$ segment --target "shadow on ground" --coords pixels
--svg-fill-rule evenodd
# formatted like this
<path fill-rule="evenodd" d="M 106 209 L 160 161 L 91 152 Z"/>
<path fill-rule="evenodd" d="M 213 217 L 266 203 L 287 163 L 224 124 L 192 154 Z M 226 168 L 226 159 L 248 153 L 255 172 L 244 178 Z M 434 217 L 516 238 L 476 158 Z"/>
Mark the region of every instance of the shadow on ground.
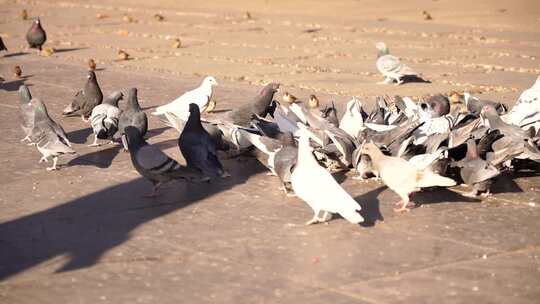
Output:
<path fill-rule="evenodd" d="M 44 262 L 61 256 L 68 257 L 68 261 L 56 272 L 68 271 L 92 266 L 109 250 L 129 240 L 131 232 L 141 225 L 167 214 L 174 212 L 199 201 L 244 183 L 253 175 L 266 170 L 254 160 L 231 167 L 232 177 L 201 184 L 187 184 L 181 181 L 176 181 L 163 188 L 161 196 L 155 199 L 145 199 L 141 197 L 150 190 L 151 186 L 149 182 L 141 178 L 105 189 L 73 200 L 52 208 L 0 224 L 0 281 Z"/>

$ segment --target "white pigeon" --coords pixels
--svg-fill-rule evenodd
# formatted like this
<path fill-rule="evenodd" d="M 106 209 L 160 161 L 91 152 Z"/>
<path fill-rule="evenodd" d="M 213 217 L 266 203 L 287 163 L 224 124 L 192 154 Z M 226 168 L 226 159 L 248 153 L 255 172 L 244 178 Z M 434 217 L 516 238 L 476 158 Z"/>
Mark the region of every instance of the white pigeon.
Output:
<path fill-rule="evenodd" d="M 518 99 L 516 103 L 508 114 L 501 117 L 505 122 L 516 125 L 522 127 L 527 127 L 536 122 L 540 120 L 540 77 L 539 75 L 532 87 L 522 92 Z"/>
<path fill-rule="evenodd" d="M 376 66 L 379 72 L 382 73 L 385 78 L 386 79 L 378 84 L 388 84 L 395 80 L 397 86 L 403 83 L 402 77 L 407 76 L 419 76 L 413 69 L 406 65 L 401 62 L 400 58 L 389 54 L 388 48 L 384 42 L 379 42 L 375 45 L 378 51 L 377 57 Z"/>
<path fill-rule="evenodd" d="M 356 138 L 359 132 L 363 129 L 364 125 L 364 118 L 362 115 L 362 105 L 361 101 L 354 97 L 347 103 L 345 112 L 339 124 L 339 128 L 341 129 L 351 136 L 351 137 Z"/>
<path fill-rule="evenodd" d="M 362 210 L 360 205 L 340 186 L 328 171 L 319 165 L 312 153 L 312 149 L 309 144 L 309 136 L 304 127 L 299 124 L 301 131 L 298 152 L 298 161 L 291 175 L 291 185 L 296 195 L 307 203 L 314 210 L 314 217 L 305 225 L 328 221 L 329 219 L 329 213 L 338 213 L 350 222 L 356 224 L 364 221 L 363 217 L 356 211 Z M 324 215 L 319 217 L 320 211 L 324 211 Z"/>
<path fill-rule="evenodd" d="M 157 116 L 165 115 L 167 113 L 171 113 L 184 121 L 187 121 L 189 114 L 189 104 L 193 103 L 197 104 L 202 113 L 207 108 L 213 93 L 213 86 L 218 84 L 215 78 L 211 76 L 207 76 L 202 82 L 199 87 L 193 90 L 186 92 L 175 100 L 165 105 L 156 108 L 156 110 L 150 114 Z M 173 122 L 169 121 L 172 126 Z"/>

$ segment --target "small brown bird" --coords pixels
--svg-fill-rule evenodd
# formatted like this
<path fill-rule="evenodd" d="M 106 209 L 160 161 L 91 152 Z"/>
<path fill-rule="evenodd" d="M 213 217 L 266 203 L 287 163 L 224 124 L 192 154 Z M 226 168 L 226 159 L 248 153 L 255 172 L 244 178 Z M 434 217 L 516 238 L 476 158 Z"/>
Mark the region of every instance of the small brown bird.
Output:
<path fill-rule="evenodd" d="M 91 71 L 95 71 L 96 67 L 96 63 L 95 63 L 94 59 L 89 59 L 88 62 L 88 66 Z"/>
<path fill-rule="evenodd" d="M 155 14 L 154 17 L 155 20 L 159 22 L 164 21 L 164 19 L 165 19 L 163 15 L 159 14 Z"/>
<path fill-rule="evenodd" d="M 18 65 L 13 68 L 13 73 L 14 77 L 20 79 L 22 74 L 22 70 L 20 66 Z"/>
<path fill-rule="evenodd" d="M 253 19 L 252 18 L 252 16 L 249 11 L 246 11 L 244 14 L 244 19 L 249 20 Z"/>
<path fill-rule="evenodd" d="M 283 101 L 291 104 L 295 102 L 296 102 L 297 98 L 293 95 L 288 92 L 285 92 L 282 97 L 282 99 Z"/>
<path fill-rule="evenodd" d="M 122 50 L 119 50 L 117 54 L 117 60 L 119 61 L 128 60 L 130 56 L 128 53 Z"/>
<path fill-rule="evenodd" d="M 451 104 L 459 104 L 463 103 L 463 95 L 456 91 L 451 91 L 448 95 L 450 103 Z"/>
<path fill-rule="evenodd" d="M 181 48 L 182 46 L 181 40 L 179 38 L 175 38 L 177 39 L 174 39 L 174 41 L 172 45 L 172 48 Z"/>
<path fill-rule="evenodd" d="M 310 95 L 308 102 L 308 107 L 311 109 L 318 109 L 320 105 L 320 103 L 318 99 L 315 95 Z"/>
<path fill-rule="evenodd" d="M 46 47 L 42 49 L 41 54 L 42 56 L 47 57 L 51 56 L 53 53 L 54 55 L 55 49 L 51 47 Z"/>
<path fill-rule="evenodd" d="M 210 113 L 215 109 L 217 103 L 216 102 L 214 99 L 211 99 L 208 104 L 205 110 L 205 112 Z"/>
<path fill-rule="evenodd" d="M 424 20 L 433 20 L 432 16 L 426 11 L 424 11 L 422 12 Z"/>
<path fill-rule="evenodd" d="M 20 15 L 23 21 L 24 20 L 28 20 L 29 15 L 28 14 L 27 10 L 25 9 L 23 9 L 20 13 Z"/>
<path fill-rule="evenodd" d="M 136 18 L 135 20 L 132 16 L 128 15 L 124 15 L 123 17 L 123 21 L 130 23 L 132 23 L 136 22 Z"/>

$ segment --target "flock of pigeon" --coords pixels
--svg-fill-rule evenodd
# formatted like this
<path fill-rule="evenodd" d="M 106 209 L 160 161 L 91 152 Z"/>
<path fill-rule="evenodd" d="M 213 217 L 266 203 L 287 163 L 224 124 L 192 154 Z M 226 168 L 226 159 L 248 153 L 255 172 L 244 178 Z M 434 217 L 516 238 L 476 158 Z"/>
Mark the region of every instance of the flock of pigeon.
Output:
<path fill-rule="evenodd" d="M 148 118 L 139 105 L 136 87 L 129 90 L 126 104 L 121 111 L 118 102 L 125 97 L 121 91 L 104 98 L 94 71 L 89 71 L 86 83 L 62 113 L 66 116 L 78 116 L 91 124 L 94 135 L 92 146 L 99 146 L 98 139 L 122 143 L 129 152 L 134 168 L 154 185 L 150 197 L 156 196 L 160 185 L 179 178 L 191 183 L 202 183 L 229 176 L 220 161 L 218 150 L 256 157 L 281 183 L 280 189 L 305 201 L 314 210 L 314 217 L 305 224 L 327 222 L 335 212 L 351 223 L 360 223 L 365 221 L 359 212 L 361 207 L 335 180 L 331 173 L 353 168 L 359 179 L 378 178 L 402 199 L 396 204 L 395 211 L 408 211 L 412 204 L 411 194 L 427 187 L 450 187 L 462 182 L 471 188 L 470 196 L 489 195 L 492 182 L 502 173 L 516 171 L 529 161 L 540 162 L 540 76 L 531 88 L 524 91 L 510 112 L 502 103 L 477 98 L 466 92 L 453 99 L 441 94 L 423 98 L 416 102 L 411 97 L 389 96 L 376 97 L 374 108 L 367 112 L 359 98 L 353 98 L 347 103 L 343 114 L 339 116 L 334 105 L 322 108 L 313 94 L 304 102 L 285 91 L 280 102 L 274 98 L 281 85 L 277 83 L 267 84 L 248 102 L 215 119 L 201 119 L 201 113 L 214 109 L 213 88 L 218 83 L 214 77 L 207 76 L 198 88 L 187 92 L 168 104 L 157 107 L 152 114 L 165 124 L 179 131 L 178 146 L 186 162 L 185 167 L 144 140 L 148 127 Z M 50 118 L 44 103 L 31 95 L 27 86 L 23 85 L 19 89 L 22 126 L 25 133 L 23 140 L 35 145 L 42 156 L 40 162 L 53 158 L 53 165 L 46 170 L 56 170 L 58 156 L 75 153 L 62 126 Z M 385 76 L 385 83 L 401 84 L 407 76 L 416 76 L 415 72 L 389 53 L 385 43 L 378 43 L 377 69 Z M 39 43 L 29 42 L 30 47 L 41 47 L 45 39 Z M 40 27 L 39 18 L 30 30 Z"/>

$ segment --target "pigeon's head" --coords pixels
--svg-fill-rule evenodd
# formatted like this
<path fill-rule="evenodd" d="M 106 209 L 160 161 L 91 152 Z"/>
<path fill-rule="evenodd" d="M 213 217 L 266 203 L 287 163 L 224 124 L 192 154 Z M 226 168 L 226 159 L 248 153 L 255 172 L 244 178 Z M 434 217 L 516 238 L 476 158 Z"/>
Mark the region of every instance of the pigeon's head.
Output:
<path fill-rule="evenodd" d="M 25 85 L 21 85 L 19 88 L 19 92 L 20 100 L 21 104 L 26 104 L 31 102 L 32 97 L 30 92 L 27 86 Z"/>
<path fill-rule="evenodd" d="M 481 114 L 489 117 L 490 116 L 498 116 L 498 113 L 495 107 L 494 106 L 489 104 L 486 104 L 482 107 Z"/>
<path fill-rule="evenodd" d="M 136 147 L 140 146 L 143 141 L 144 140 L 142 135 L 138 129 L 132 126 L 128 126 L 123 130 L 127 140 L 128 148 L 131 151 Z"/>
<path fill-rule="evenodd" d="M 371 157 L 374 155 L 377 155 L 377 153 L 381 153 L 379 149 L 374 143 L 370 142 L 365 142 L 361 147 L 360 152 L 361 154 L 365 154 Z"/>
<path fill-rule="evenodd" d="M 218 85 L 217 81 L 216 80 L 213 76 L 208 76 L 203 80 L 203 84 L 207 86 L 208 86 L 212 87 L 210 86 Z"/>
<path fill-rule="evenodd" d="M 199 114 L 200 112 L 199 106 L 198 105 L 194 103 L 190 103 L 189 105 L 189 109 L 190 115 L 193 114 Z"/>
<path fill-rule="evenodd" d="M 320 104 L 320 103 L 318 99 L 315 95 L 310 95 L 308 102 L 308 107 L 312 109 L 314 109 L 319 108 Z"/>
<path fill-rule="evenodd" d="M 383 42 L 377 42 L 375 45 L 375 46 L 378 51 L 379 56 L 385 55 L 389 54 L 389 50 L 385 43 Z"/>
<path fill-rule="evenodd" d="M 443 116 L 449 113 L 450 109 L 450 103 L 447 97 L 440 94 L 433 96 L 429 97 L 428 100 L 420 104 L 421 109 L 425 112 L 430 115 L 431 118 L 435 118 Z"/>
<path fill-rule="evenodd" d="M 96 80 L 96 75 L 94 71 L 89 71 L 87 75 L 87 78 L 90 80 Z"/>
<path fill-rule="evenodd" d="M 279 91 L 280 84 L 278 83 L 269 83 L 261 90 L 259 94 L 262 96 L 268 94 L 272 94 L 272 95 Z"/>
<path fill-rule="evenodd" d="M 287 103 L 291 104 L 296 102 L 297 100 L 297 98 L 293 95 L 288 92 L 285 92 L 282 97 L 282 100 Z"/>

